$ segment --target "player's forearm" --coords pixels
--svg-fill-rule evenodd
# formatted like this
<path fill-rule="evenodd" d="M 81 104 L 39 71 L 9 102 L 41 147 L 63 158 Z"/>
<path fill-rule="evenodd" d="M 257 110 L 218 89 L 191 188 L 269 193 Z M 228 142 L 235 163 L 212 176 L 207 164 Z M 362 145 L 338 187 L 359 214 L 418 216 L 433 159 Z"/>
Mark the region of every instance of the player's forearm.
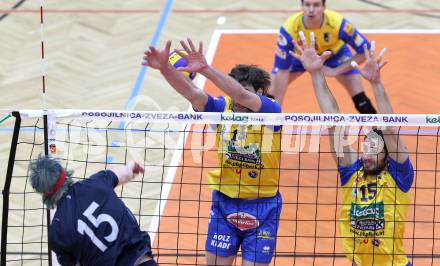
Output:
<path fill-rule="evenodd" d="M 245 88 L 237 81 L 231 77 L 225 74 L 210 66 L 201 71 L 200 73 L 210 80 L 220 89 L 229 96 L 237 103 L 255 112 L 257 112 L 261 107 L 262 103 L 258 95 L 253 92 L 249 91 Z"/>
<path fill-rule="evenodd" d="M 399 163 L 403 163 L 407 159 L 409 155 L 405 144 L 402 138 L 399 133 L 400 129 L 399 127 L 388 126 L 383 129 L 384 133 L 384 139 L 388 149 L 390 155 L 393 159 Z M 376 82 L 371 82 L 375 96 L 378 107 L 379 113 L 386 114 L 392 114 L 393 110 L 389 99 L 387 95 L 384 86 L 380 80 Z"/>
<path fill-rule="evenodd" d="M 378 82 L 371 82 L 376 100 L 376 101 L 378 108 L 379 113 L 386 114 L 390 114 L 394 113 L 389 99 L 384 87 L 381 81 L 376 81 Z"/>
<path fill-rule="evenodd" d="M 360 65 L 361 64 L 365 61 L 365 56 L 362 54 L 357 54 L 353 56 L 352 60 L 341 65 L 337 67 L 337 75 L 342 74 L 349 71 L 353 69 L 352 64 L 351 66 L 351 61 L 355 61 L 356 62 Z"/>
<path fill-rule="evenodd" d="M 337 104 L 336 100 L 330 90 L 324 77 L 323 73 L 321 71 L 317 72 L 311 72 L 313 86 L 314 88 L 316 97 L 321 110 L 324 113 L 339 113 L 339 108 Z"/>
<path fill-rule="evenodd" d="M 127 166 L 122 166 L 124 167 L 119 167 L 115 169 L 112 170 L 115 175 L 117 176 L 118 180 L 118 185 L 123 185 L 131 180 L 132 174 L 129 170 Z"/>
<path fill-rule="evenodd" d="M 235 100 L 238 100 L 246 91 L 241 84 L 231 77 L 225 74 L 210 66 L 208 67 L 207 67 L 201 72 L 200 73 L 210 80 L 220 89 L 229 96 Z"/>
<path fill-rule="evenodd" d="M 142 173 L 145 171 L 144 167 L 139 163 L 135 161 L 130 161 L 127 165 L 119 167 L 111 171 L 117 176 L 118 181 L 118 185 L 122 185 L 132 180 L 137 174 Z"/>
<path fill-rule="evenodd" d="M 358 54 L 360 53 L 356 54 L 355 54 L 350 62 L 347 62 L 348 65 L 351 65 L 351 61 L 356 61 L 359 65 L 363 63 L 363 61 L 364 63 L 366 59 L 364 54 Z"/>
<path fill-rule="evenodd" d="M 181 73 L 170 67 L 168 67 L 160 70 L 162 74 L 167 81 L 175 90 L 189 101 L 190 101 L 194 108 L 198 111 L 203 111 L 203 108 L 206 104 L 208 99 L 207 95 L 203 91 L 196 87 L 190 79 L 186 77 Z"/>
<path fill-rule="evenodd" d="M 290 72 L 287 70 L 279 70 L 276 74 L 272 76 L 272 82 L 269 94 L 274 97 L 277 102 L 282 103 L 285 93 L 289 84 L 289 80 Z"/>

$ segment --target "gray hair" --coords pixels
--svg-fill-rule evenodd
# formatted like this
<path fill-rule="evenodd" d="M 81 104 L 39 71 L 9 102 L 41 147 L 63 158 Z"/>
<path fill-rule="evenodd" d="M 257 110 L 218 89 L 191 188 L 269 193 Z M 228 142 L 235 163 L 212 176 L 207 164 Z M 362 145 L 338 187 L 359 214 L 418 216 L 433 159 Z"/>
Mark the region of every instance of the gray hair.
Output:
<path fill-rule="evenodd" d="M 46 196 L 45 194 L 51 191 L 53 187 L 57 181 L 63 169 L 60 163 L 56 158 L 45 155 L 40 154 L 37 159 L 30 162 L 29 166 L 30 176 L 29 176 L 31 184 L 34 190 L 39 193 L 42 194 L 43 202 L 48 208 L 54 208 L 59 200 L 60 200 L 67 191 L 69 187 L 73 182 L 72 177 L 73 171 L 66 171 L 66 179 L 62 186 L 51 196 Z"/>

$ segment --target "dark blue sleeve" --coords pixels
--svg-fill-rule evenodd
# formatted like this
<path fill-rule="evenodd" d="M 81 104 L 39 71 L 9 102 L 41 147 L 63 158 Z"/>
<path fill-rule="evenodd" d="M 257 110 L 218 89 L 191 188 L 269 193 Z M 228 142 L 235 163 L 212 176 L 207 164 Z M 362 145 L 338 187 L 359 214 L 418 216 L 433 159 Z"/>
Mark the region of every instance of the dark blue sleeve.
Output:
<path fill-rule="evenodd" d="M 346 166 L 338 165 L 338 170 L 340 174 L 341 184 L 343 187 L 347 183 L 352 175 L 362 167 L 362 163 L 361 160 L 358 159 L 357 161 L 350 165 Z"/>
<path fill-rule="evenodd" d="M 96 182 L 99 183 L 104 186 L 108 186 L 112 188 L 112 189 L 118 185 L 118 178 L 114 172 L 110 170 L 104 170 L 97 173 L 96 173 L 88 178 L 88 181 L 92 182 Z"/>
<path fill-rule="evenodd" d="M 280 104 L 276 101 L 272 99 L 265 96 L 259 95 L 262 104 L 258 113 L 281 113 L 281 108 Z M 276 132 L 280 130 L 281 128 L 281 126 L 268 126 L 270 125 L 266 126 L 272 129 L 272 130 Z"/>
<path fill-rule="evenodd" d="M 392 176 L 400 190 L 406 193 L 407 192 L 409 191 L 412 185 L 414 176 L 414 172 L 413 167 L 409 158 L 409 156 L 406 161 L 402 163 L 401 164 L 395 161 L 391 158 L 389 159 L 388 170 L 391 176 Z"/>
<path fill-rule="evenodd" d="M 363 45 L 366 44 L 368 48 L 370 48 L 370 44 L 365 36 L 356 29 L 350 22 L 345 19 L 342 20 L 341 26 L 339 30 L 339 38 L 343 41 L 351 46 L 358 54 L 362 54 L 364 53 L 363 49 Z"/>
<path fill-rule="evenodd" d="M 261 100 L 262 104 L 258 113 L 281 113 L 281 107 L 279 103 L 274 100 L 269 98 L 265 96 L 259 95 L 259 96 Z"/>
<path fill-rule="evenodd" d="M 55 251 L 55 248 L 54 251 L 56 253 L 58 262 L 62 265 L 65 266 L 76 266 L 77 264 L 76 260 L 75 259 L 71 254 L 64 252 L 60 250 Z"/>
<path fill-rule="evenodd" d="M 208 96 L 208 101 L 206 105 L 205 104 L 204 112 L 223 112 L 226 104 L 224 97 L 213 97 L 209 95 Z"/>
<path fill-rule="evenodd" d="M 60 264 L 64 266 L 66 265 L 69 266 L 74 266 L 77 264 L 77 260 L 75 259 L 74 255 L 69 252 L 66 251 L 64 247 L 68 244 L 66 240 L 62 238 L 62 234 L 58 234 L 57 230 L 59 230 L 60 226 L 55 219 L 54 219 L 51 226 L 49 228 L 49 241 L 51 245 L 52 250 L 56 253 L 57 259 Z"/>
<path fill-rule="evenodd" d="M 289 52 L 294 50 L 294 46 L 292 41 L 292 37 L 290 35 L 284 28 L 285 27 L 281 27 L 279 32 L 278 39 L 275 52 L 274 68 L 285 70 L 289 69 L 290 65 L 291 65 L 292 57 Z"/>

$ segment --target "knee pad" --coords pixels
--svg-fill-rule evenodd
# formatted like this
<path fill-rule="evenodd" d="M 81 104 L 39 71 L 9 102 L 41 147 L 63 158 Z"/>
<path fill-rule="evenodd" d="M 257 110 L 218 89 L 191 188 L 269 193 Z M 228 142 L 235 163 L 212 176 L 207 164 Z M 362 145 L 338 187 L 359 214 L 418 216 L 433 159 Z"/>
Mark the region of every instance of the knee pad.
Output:
<path fill-rule="evenodd" d="M 356 95 L 352 98 L 356 108 L 359 113 L 364 114 L 375 114 L 377 113 L 370 100 L 365 94 L 366 93 L 362 92 Z"/>

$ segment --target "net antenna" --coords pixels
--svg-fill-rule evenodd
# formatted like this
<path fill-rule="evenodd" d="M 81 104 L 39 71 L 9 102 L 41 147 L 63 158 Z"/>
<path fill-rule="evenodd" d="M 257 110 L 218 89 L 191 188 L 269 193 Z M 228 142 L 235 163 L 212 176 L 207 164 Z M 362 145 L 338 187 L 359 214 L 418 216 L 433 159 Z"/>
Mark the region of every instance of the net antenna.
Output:
<path fill-rule="evenodd" d="M 44 22 L 44 0 L 40 0 L 40 35 L 41 57 L 41 63 L 42 93 L 42 108 L 44 111 L 43 119 L 44 125 L 44 147 L 45 155 L 49 155 L 49 146 L 54 147 L 55 143 L 55 139 L 56 129 L 54 126 L 56 124 L 55 119 L 48 116 L 47 107 L 46 84 L 47 64 L 45 54 L 45 45 Z M 48 260 L 49 266 L 56 265 L 60 265 L 56 258 L 56 254 L 51 251 L 50 244 L 48 240 Z M 49 226 L 54 215 L 55 211 L 47 209 L 47 235 L 49 235 Z M 54 156 L 56 153 L 56 149 L 51 147 L 50 152 Z M 49 136 L 49 131 L 50 133 L 51 136 Z"/>
<path fill-rule="evenodd" d="M 40 33 L 41 53 L 41 64 L 42 88 L 42 100 L 43 110 L 47 110 L 46 88 L 46 82 L 47 64 L 45 58 L 45 48 L 44 43 L 45 39 L 44 30 L 44 12 L 43 14 L 44 6 L 44 0 L 40 0 Z"/>

